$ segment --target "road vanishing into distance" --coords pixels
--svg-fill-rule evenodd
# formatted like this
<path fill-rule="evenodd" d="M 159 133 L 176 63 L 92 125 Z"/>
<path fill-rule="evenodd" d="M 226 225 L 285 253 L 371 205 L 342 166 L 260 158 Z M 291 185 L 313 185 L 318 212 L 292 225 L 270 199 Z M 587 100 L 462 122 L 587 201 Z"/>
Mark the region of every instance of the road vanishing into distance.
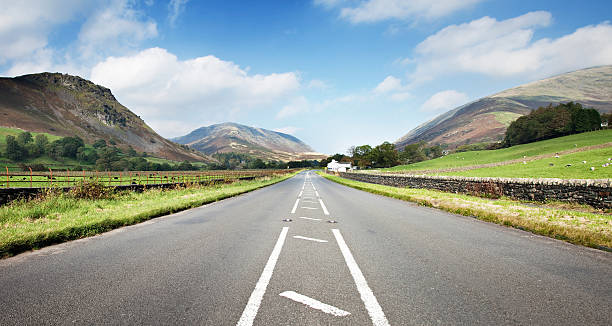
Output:
<path fill-rule="evenodd" d="M 0 261 L 0 325 L 79 324 L 300 325 L 506 325 L 610 325 L 612 321 L 612 254 L 569 244 L 524 232 L 360 191 L 331 182 L 311 172 L 304 172 L 288 180 L 244 195 L 117 230 L 98 236 L 49 247 Z"/>

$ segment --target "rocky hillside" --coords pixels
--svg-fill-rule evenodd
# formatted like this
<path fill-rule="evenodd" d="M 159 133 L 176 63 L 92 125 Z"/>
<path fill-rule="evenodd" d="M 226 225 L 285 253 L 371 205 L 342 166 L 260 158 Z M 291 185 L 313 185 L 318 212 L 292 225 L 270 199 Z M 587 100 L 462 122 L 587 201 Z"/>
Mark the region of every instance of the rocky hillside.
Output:
<path fill-rule="evenodd" d="M 473 143 L 498 141 L 502 139 L 506 129 L 512 121 L 538 107 L 572 101 L 580 103 L 587 107 L 593 107 L 602 113 L 607 112 L 612 112 L 612 66 L 601 66 L 563 74 L 550 78 L 526 84 L 480 99 L 449 111 L 417 127 L 395 142 L 397 148 L 402 148 L 408 144 L 424 141 L 430 144 L 447 144 L 451 148 L 465 144 Z"/>
<path fill-rule="evenodd" d="M 44 132 L 61 136 L 79 136 L 87 143 L 92 143 L 98 139 L 113 141 L 120 147 L 126 148 L 130 146 L 139 152 L 146 152 L 154 156 L 180 161 L 184 160 L 195 161 L 211 161 L 211 159 L 165 139 L 152 130 L 144 121 L 117 101 L 109 89 L 95 84 L 80 77 L 57 73 L 42 73 L 21 76 L 13 78 L 0 78 L 0 126 L 10 127 L 35 132 Z"/>
<path fill-rule="evenodd" d="M 235 123 L 223 123 L 197 129 L 187 135 L 172 139 L 174 141 L 180 144 L 184 144 L 205 154 L 234 152 L 248 154 L 266 160 L 280 160 L 285 161 L 309 159 L 321 159 L 327 156 L 317 153 L 310 147 L 297 138 L 290 135 L 260 128 L 251 127 Z"/>

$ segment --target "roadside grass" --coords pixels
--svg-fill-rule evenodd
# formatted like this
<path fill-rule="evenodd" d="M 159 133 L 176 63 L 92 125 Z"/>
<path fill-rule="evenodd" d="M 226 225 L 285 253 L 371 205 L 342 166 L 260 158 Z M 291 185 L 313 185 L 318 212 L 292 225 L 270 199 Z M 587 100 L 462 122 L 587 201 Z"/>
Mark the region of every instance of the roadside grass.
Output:
<path fill-rule="evenodd" d="M 460 194 L 447 193 L 435 190 L 403 188 L 393 187 L 367 183 L 346 179 L 336 176 L 318 173 L 322 176 L 332 181 L 361 190 L 385 196 L 417 203 L 421 205 L 441 209 L 453 213 L 473 217 L 485 221 L 516 228 L 576 244 L 608 251 L 612 251 L 612 215 L 603 213 L 596 213 L 569 209 L 562 207 L 547 207 L 527 204 L 505 198 L 499 199 L 489 199 Z"/>
<path fill-rule="evenodd" d="M 436 159 L 406 165 L 402 165 L 386 169 L 382 169 L 382 171 L 409 171 L 443 169 L 464 167 L 482 164 L 501 162 L 517 159 L 527 158 L 544 154 L 551 154 L 583 147 L 604 144 L 612 141 L 612 129 L 595 131 L 566 136 L 552 139 L 495 150 L 486 150 L 455 153 Z"/>
<path fill-rule="evenodd" d="M 612 161 L 608 160 L 612 157 L 612 147 L 598 149 L 562 155 L 558 158 L 548 158 L 531 161 L 526 161 L 525 164 L 521 163 L 463 171 L 434 173 L 434 175 L 461 176 L 472 177 L 495 177 L 518 178 L 551 178 L 574 179 L 601 179 L 612 178 Z M 590 169 L 594 166 L 594 170 Z"/>
<path fill-rule="evenodd" d="M 124 226 L 135 224 L 149 219 L 200 206 L 244 193 L 282 181 L 294 176 L 297 172 L 282 176 L 261 178 L 256 180 L 209 186 L 196 185 L 168 190 L 152 189 L 141 192 L 126 191 L 113 193 L 106 193 L 99 199 L 85 199 L 70 193 L 60 193 L 51 191 L 45 195 L 29 201 L 22 200 L 0 207 L 0 257 L 8 257 L 27 250 L 36 249 L 49 245 L 91 236 Z"/>

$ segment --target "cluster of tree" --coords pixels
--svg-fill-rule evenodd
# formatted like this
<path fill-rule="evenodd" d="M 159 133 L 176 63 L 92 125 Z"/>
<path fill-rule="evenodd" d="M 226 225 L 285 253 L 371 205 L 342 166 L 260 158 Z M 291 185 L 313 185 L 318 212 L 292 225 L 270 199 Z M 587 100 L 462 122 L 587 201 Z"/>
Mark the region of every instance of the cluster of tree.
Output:
<path fill-rule="evenodd" d="M 394 145 L 388 142 L 383 142 L 383 143 L 374 147 L 368 145 L 354 146 L 348 149 L 349 156 L 341 154 L 336 154 L 320 161 L 319 163 L 321 167 L 325 167 L 333 160 L 340 162 L 346 163 L 350 162 L 353 166 L 357 166 L 362 169 L 370 168 L 374 167 L 378 168 L 387 167 L 391 167 L 399 164 L 399 155 Z"/>
<path fill-rule="evenodd" d="M 403 151 L 400 152 L 400 159 L 403 164 L 408 164 L 415 163 L 440 157 L 444 155 L 444 149 L 442 146 L 438 145 L 427 147 L 425 141 L 420 142 L 411 144 L 405 146 Z"/>
<path fill-rule="evenodd" d="M 209 166 L 210 169 L 223 170 L 248 169 L 275 169 L 298 168 L 318 167 L 319 162 L 315 160 L 311 160 L 293 161 L 287 162 L 275 160 L 265 161 L 247 154 L 230 152 L 228 153 L 216 153 L 211 156 L 220 162 L 217 164 L 213 164 Z"/>
<path fill-rule="evenodd" d="M 585 108 L 579 103 L 571 102 L 554 106 L 540 107 L 529 114 L 521 117 L 511 123 L 506 132 L 503 142 L 503 146 L 507 147 L 573 134 L 600 129 L 602 118 L 597 110 L 590 108 Z"/>
<path fill-rule="evenodd" d="M 375 168 L 386 168 L 395 166 L 401 164 L 408 164 L 418 162 L 443 156 L 444 150 L 443 146 L 437 145 L 428 147 L 425 142 L 422 142 L 406 145 L 403 151 L 398 151 L 392 143 L 385 142 L 374 147 L 369 145 L 353 146 L 348 149 L 348 155 L 336 154 L 320 161 L 320 166 L 325 167 L 333 160 L 343 163 L 349 163 L 362 169 Z"/>
<path fill-rule="evenodd" d="M 65 137 L 50 142 L 47 136 L 41 133 L 33 137 L 30 132 L 23 132 L 15 137 L 10 135 L 6 136 L 6 157 L 15 162 L 22 162 L 29 159 L 34 159 L 45 155 L 56 161 L 63 161 L 67 159 L 77 160 L 81 165 L 94 166 L 96 170 L 103 171 L 107 170 L 118 171 L 130 170 L 135 171 L 158 171 L 181 170 L 196 170 L 199 169 L 187 161 L 173 165 L 166 163 L 155 163 L 145 160 L 146 153 L 139 154 L 131 147 L 124 151 L 115 146 L 108 146 L 105 140 L 99 139 L 91 146 L 86 146 L 83 140 L 78 137 Z M 44 166 L 40 164 L 27 165 L 23 164 L 23 169 L 46 170 Z M 117 145 L 111 139 L 110 145 Z"/>

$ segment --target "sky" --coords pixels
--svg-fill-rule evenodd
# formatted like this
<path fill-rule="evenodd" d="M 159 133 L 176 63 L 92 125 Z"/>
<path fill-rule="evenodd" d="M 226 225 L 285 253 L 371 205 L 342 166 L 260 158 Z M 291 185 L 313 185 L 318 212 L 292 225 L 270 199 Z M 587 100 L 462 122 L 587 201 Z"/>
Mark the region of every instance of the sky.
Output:
<path fill-rule="evenodd" d="M 77 75 L 109 88 L 120 102 L 137 114 L 162 136 L 169 138 L 184 135 L 199 127 L 228 121 L 293 134 L 322 154 L 345 153 L 350 146 L 395 141 L 415 127 L 451 109 L 477 99 L 524 83 L 583 68 L 612 63 L 612 1 L 514 0 L 282 0 L 278 1 L 114 0 L 0 0 L 0 75 L 9 77 L 46 71 Z"/>

